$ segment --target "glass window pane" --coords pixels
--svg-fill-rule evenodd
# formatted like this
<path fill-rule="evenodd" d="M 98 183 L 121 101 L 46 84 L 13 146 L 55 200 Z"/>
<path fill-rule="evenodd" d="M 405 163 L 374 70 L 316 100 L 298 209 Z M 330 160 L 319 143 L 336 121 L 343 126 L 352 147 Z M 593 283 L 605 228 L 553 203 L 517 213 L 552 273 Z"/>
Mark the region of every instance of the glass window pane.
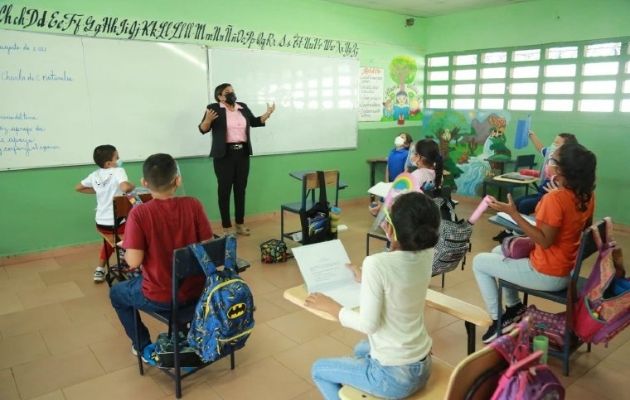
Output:
<path fill-rule="evenodd" d="M 534 83 L 515 83 L 511 84 L 509 89 L 511 94 L 537 94 L 538 90 L 537 87 L 537 83 L 533 82 Z"/>
<path fill-rule="evenodd" d="M 503 63 L 507 61 L 507 52 L 503 51 L 504 52 L 494 52 L 484 53 L 482 56 L 482 62 L 485 63 Z"/>
<path fill-rule="evenodd" d="M 431 71 L 433 72 L 429 72 L 429 81 L 444 81 L 449 79 L 449 71 Z"/>
<path fill-rule="evenodd" d="M 622 112 L 630 112 L 630 99 L 625 99 L 621 101 L 620 110 Z"/>
<path fill-rule="evenodd" d="M 449 65 L 449 57 L 447 56 L 443 56 L 441 57 L 430 57 L 428 60 L 428 66 L 431 67 L 444 67 Z"/>
<path fill-rule="evenodd" d="M 475 92 L 475 84 L 459 84 L 453 86 L 453 93 L 457 95 L 461 95 L 474 94 Z"/>
<path fill-rule="evenodd" d="M 482 94 L 504 94 L 505 92 L 505 83 L 485 83 L 480 86 L 480 90 Z"/>
<path fill-rule="evenodd" d="M 614 108 L 614 101 L 605 99 L 584 99 L 579 102 L 579 111 L 604 112 L 612 112 Z"/>
<path fill-rule="evenodd" d="M 475 54 L 471 54 L 469 55 L 459 55 L 454 57 L 454 64 L 457 65 L 475 65 L 477 62 L 477 55 Z"/>
<path fill-rule="evenodd" d="M 525 78 L 534 78 L 538 77 L 539 71 L 539 66 L 529 66 L 525 67 L 516 67 L 512 69 L 512 78 L 516 79 Z"/>
<path fill-rule="evenodd" d="M 574 77 L 576 74 L 576 64 L 561 64 L 559 65 L 550 65 L 546 67 L 544 73 L 546 77 Z"/>
<path fill-rule="evenodd" d="M 573 111 L 573 99 L 546 99 L 542 101 L 542 110 L 547 111 Z"/>
<path fill-rule="evenodd" d="M 499 110 L 504 108 L 504 100 L 499 98 L 481 98 L 479 102 L 479 107 L 480 109 L 484 109 Z"/>
<path fill-rule="evenodd" d="M 534 99 L 513 99 L 508 102 L 508 108 L 511 110 L 535 110 L 536 104 L 536 100 Z"/>
<path fill-rule="evenodd" d="M 625 67 L 625 71 L 626 73 L 630 73 L 630 62 L 627 62 Z"/>
<path fill-rule="evenodd" d="M 512 57 L 513 61 L 517 62 L 526 61 L 535 61 L 540 59 L 540 55 L 541 51 L 540 49 L 530 49 L 526 50 L 522 50 L 514 51 Z"/>
<path fill-rule="evenodd" d="M 630 80 L 625 80 L 623 84 L 623 93 L 630 93 Z"/>
<path fill-rule="evenodd" d="M 481 69 L 481 78 L 484 79 L 494 79 L 505 78 L 506 76 L 506 68 L 504 67 L 496 67 L 492 68 L 485 68 Z"/>
<path fill-rule="evenodd" d="M 433 95 L 444 95 L 448 94 L 448 85 L 432 85 L 428 87 L 428 94 Z"/>
<path fill-rule="evenodd" d="M 472 80 L 476 79 L 476 70 L 474 69 L 468 69 L 464 70 L 455 70 L 454 73 L 454 80 Z"/>
<path fill-rule="evenodd" d="M 543 94 L 573 94 L 575 91 L 575 82 L 548 82 L 543 84 Z"/>
<path fill-rule="evenodd" d="M 616 61 L 614 62 L 588 63 L 584 64 L 583 71 L 583 75 L 588 76 L 614 75 L 618 73 L 619 66 L 619 62 Z"/>
<path fill-rule="evenodd" d="M 452 108 L 461 110 L 474 109 L 474 103 L 475 103 L 474 99 L 470 98 L 461 98 L 459 99 L 454 99 Z"/>
<path fill-rule="evenodd" d="M 581 89 L 581 93 L 588 94 L 611 94 L 615 93 L 616 89 L 616 81 L 583 81 Z"/>
<path fill-rule="evenodd" d="M 577 57 L 578 50 L 578 46 L 570 46 L 566 47 L 556 47 L 547 49 L 547 59 L 568 59 Z"/>
<path fill-rule="evenodd" d="M 447 103 L 447 99 L 431 99 L 427 100 L 427 108 L 432 109 L 446 109 L 448 104 Z"/>
<path fill-rule="evenodd" d="M 604 43 L 588 45 L 585 46 L 584 55 L 587 57 L 615 56 L 620 55 L 621 42 L 612 42 L 610 43 Z"/>

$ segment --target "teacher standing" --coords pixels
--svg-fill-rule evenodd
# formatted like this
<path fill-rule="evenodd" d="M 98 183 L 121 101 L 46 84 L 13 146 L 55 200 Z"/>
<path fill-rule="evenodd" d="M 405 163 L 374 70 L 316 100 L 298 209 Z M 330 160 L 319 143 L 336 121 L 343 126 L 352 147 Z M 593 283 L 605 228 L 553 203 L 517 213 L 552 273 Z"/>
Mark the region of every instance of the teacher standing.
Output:
<path fill-rule="evenodd" d="M 250 127 L 265 126 L 265 122 L 275 110 L 275 104 L 268 105 L 265 113 L 259 117 L 255 117 L 245 103 L 238 102 L 232 86 L 228 83 L 223 83 L 215 88 L 214 97 L 217 102 L 208 105 L 202 121 L 199 125 L 199 129 L 202 134 L 212 131 L 212 143 L 210 155 L 213 159 L 214 169 L 218 185 L 218 200 L 224 234 L 234 233 L 232 226 L 230 214 L 230 197 L 233 186 L 234 192 L 236 234 L 248 236 L 251 231 L 244 225 L 245 203 L 245 195 L 250 163 L 249 157 L 253 154 L 250 137 Z"/>

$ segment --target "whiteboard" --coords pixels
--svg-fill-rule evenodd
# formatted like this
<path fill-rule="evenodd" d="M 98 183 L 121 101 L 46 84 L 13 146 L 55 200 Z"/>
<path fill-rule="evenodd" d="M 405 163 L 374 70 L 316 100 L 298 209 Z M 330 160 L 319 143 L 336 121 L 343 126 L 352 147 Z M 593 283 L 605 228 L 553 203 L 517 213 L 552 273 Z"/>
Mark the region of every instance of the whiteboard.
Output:
<path fill-rule="evenodd" d="M 208 102 L 207 55 L 205 46 L 73 37 L 0 30 L 0 170 L 83 164 L 92 164 L 92 149 L 99 144 L 112 144 L 118 148 L 122 160 L 142 160 L 151 154 L 159 152 L 171 153 L 175 157 L 208 155 L 210 147 L 210 138 L 199 134 L 197 127 L 203 115 L 204 105 Z"/>
<path fill-rule="evenodd" d="M 267 103 L 275 102 L 276 110 L 263 128 L 251 129 L 251 139 L 254 153 L 259 155 L 353 148 L 357 147 L 358 89 L 359 61 L 354 59 L 325 57 L 266 51 L 231 49 L 209 49 L 209 68 L 210 98 L 214 99 L 214 88 L 222 83 L 232 83 L 238 101 L 246 103 L 257 117 L 265 112 Z"/>

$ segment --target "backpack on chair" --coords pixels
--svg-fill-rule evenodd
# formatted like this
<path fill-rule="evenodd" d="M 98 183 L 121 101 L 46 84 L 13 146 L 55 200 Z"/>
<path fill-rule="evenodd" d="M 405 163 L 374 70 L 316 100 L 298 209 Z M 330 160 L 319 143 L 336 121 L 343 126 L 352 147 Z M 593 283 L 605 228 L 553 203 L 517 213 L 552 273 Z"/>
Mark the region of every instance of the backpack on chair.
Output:
<path fill-rule="evenodd" d="M 188 335 L 188 342 L 204 362 L 212 362 L 243 347 L 254 327 L 253 313 L 254 309 L 253 296 L 248 286 L 239 276 L 236 269 L 236 240 L 234 236 L 230 235 L 226 237 L 224 270 L 218 270 L 201 245 L 193 244 L 189 246 L 206 275 L 206 285 L 198 302 Z"/>
<path fill-rule="evenodd" d="M 435 249 L 432 266 L 432 274 L 435 275 L 445 273 L 454 270 L 461 261 L 465 265 L 466 258 L 466 254 L 470 249 L 470 239 L 472 235 L 472 226 L 467 220 L 459 219 L 455 213 L 453 203 L 449 195 L 444 194 L 440 194 L 432 198 L 439 208 L 441 216 L 441 222 L 439 230 L 440 235 L 437 243 Z"/>
<path fill-rule="evenodd" d="M 331 231 L 330 207 L 327 198 L 325 176 L 323 171 L 317 171 L 317 175 L 319 188 L 319 200 L 314 203 L 312 207 L 306 210 L 301 208 L 299 212 L 302 230 L 302 244 L 311 244 L 336 239 L 336 234 Z"/>

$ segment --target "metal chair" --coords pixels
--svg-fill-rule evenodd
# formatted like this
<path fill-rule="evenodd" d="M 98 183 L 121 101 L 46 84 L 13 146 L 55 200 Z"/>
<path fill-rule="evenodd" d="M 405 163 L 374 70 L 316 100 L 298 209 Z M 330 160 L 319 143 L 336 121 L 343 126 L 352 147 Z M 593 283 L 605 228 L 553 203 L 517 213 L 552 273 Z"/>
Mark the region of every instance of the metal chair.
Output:
<path fill-rule="evenodd" d="M 527 305 L 529 294 L 558 303 L 566 305 L 566 316 L 564 340 L 563 348 L 560 351 L 549 348 L 548 354 L 555 357 L 562 359 L 563 365 L 563 372 L 566 377 L 569 373 L 569 356 L 583 344 L 573 332 L 572 327 L 573 312 L 574 304 L 578 297 L 578 291 L 585 282 L 585 278 L 580 277 L 580 271 L 584 260 L 597 251 L 597 247 L 593 238 L 592 229 L 598 229 L 602 238 L 605 238 L 606 232 L 605 222 L 602 220 L 583 231 L 575 264 L 567 288 L 559 291 L 551 292 L 527 288 L 499 278 L 498 305 L 498 316 L 497 320 L 500 321 L 503 313 L 502 298 L 503 288 L 510 288 L 524 293 L 523 304 Z M 588 351 L 590 351 L 590 344 L 588 344 Z"/>
<path fill-rule="evenodd" d="M 188 247 L 175 250 L 173 254 L 171 308 L 170 313 L 142 312 L 168 325 L 169 338 L 178 338 L 180 331 L 186 333 L 194 316 L 197 301 L 184 305 L 178 303 L 177 296 L 180 287 L 185 280 L 200 275 L 205 276 L 204 272 L 190 249 Z M 174 364 L 173 371 L 166 369 L 160 369 L 175 381 L 175 390 L 176 398 L 182 398 L 181 384 L 182 379 L 195 373 L 211 364 L 201 364 L 199 367 L 185 373 L 181 371 L 179 344 L 177 339 L 172 339 L 174 344 Z M 224 263 L 225 255 L 226 237 L 222 237 L 201 244 L 214 264 L 221 267 Z M 138 322 L 139 310 L 135 309 L 134 320 L 136 331 L 135 343 L 139 342 Z M 137 351 L 137 356 L 140 375 L 144 373 L 141 351 Z M 235 369 L 235 356 L 233 351 L 230 355 L 230 363 L 231 369 Z"/>
<path fill-rule="evenodd" d="M 317 171 L 305 173 L 302 177 L 301 200 L 293 203 L 281 204 L 281 240 L 283 241 L 287 238 L 293 240 L 293 235 L 298 232 L 302 232 L 303 230 L 285 233 L 285 211 L 299 215 L 301 210 L 304 211 L 310 209 L 317 201 L 315 191 L 320 190 Z M 329 170 L 323 171 L 324 175 L 325 185 L 334 187 L 334 206 L 338 206 L 339 191 L 340 189 L 339 170 Z M 327 198 L 331 198 L 327 190 Z"/>

